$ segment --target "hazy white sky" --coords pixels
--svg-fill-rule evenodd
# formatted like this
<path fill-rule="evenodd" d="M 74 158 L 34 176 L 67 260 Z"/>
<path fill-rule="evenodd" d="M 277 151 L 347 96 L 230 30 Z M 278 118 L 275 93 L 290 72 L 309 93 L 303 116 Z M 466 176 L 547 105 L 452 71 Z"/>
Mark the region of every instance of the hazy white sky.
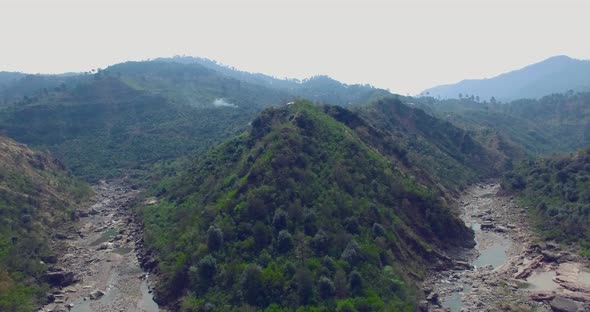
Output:
<path fill-rule="evenodd" d="M 162 56 L 185 55 L 208 57 L 244 70 L 261 72 L 281 77 L 303 78 L 318 74 L 326 74 L 348 83 L 368 83 L 403 94 L 414 93 L 438 84 L 455 82 L 465 78 L 488 77 L 560 54 L 582 59 L 590 59 L 590 44 L 587 33 L 590 28 L 590 1 L 586 0 L 360 0 L 240 0 L 208 0 L 204 1 L 172 0 L 0 0 L 0 70 L 51 73 L 87 70 L 129 60 L 140 60 Z"/>

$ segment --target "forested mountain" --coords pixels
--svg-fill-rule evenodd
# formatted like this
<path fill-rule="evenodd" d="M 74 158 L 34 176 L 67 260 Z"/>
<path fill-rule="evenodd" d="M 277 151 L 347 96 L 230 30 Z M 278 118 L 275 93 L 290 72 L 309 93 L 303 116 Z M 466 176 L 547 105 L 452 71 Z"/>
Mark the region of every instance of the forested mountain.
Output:
<path fill-rule="evenodd" d="M 20 73 L 10 73 L 2 72 L 0 75 L 0 107 L 4 107 L 18 102 L 31 103 L 42 97 L 46 96 L 51 93 L 64 91 L 67 85 L 72 87 L 81 82 L 89 79 L 89 75 L 70 74 L 54 75 L 32 75 Z"/>
<path fill-rule="evenodd" d="M 120 175 L 123 170 L 127 172 L 144 171 L 157 161 L 173 160 L 190 152 L 201 151 L 244 129 L 261 108 L 290 99 L 288 94 L 224 77 L 198 65 L 176 68 L 178 64 L 156 63 L 135 64 L 127 62 L 91 76 L 90 80 L 71 87 L 55 90 L 33 100 L 20 102 L 0 111 L 0 128 L 2 132 L 22 142 L 38 147 L 50 149 L 77 175 L 92 180 L 103 177 Z"/>
<path fill-rule="evenodd" d="M 69 221 L 76 204 L 88 197 L 91 191 L 87 186 L 76 181 L 66 173 L 62 164 L 50 155 L 33 151 L 24 146 L 0 135 L 0 311 L 34 311 L 46 298 L 47 285 L 45 281 L 46 264 L 55 261 L 55 251 L 48 248 L 47 241 L 54 227 Z"/>
<path fill-rule="evenodd" d="M 437 100 L 431 97 L 411 99 L 419 106 L 439 117 L 447 120 L 461 127 L 470 130 L 479 140 L 493 142 L 499 139 L 509 145 L 514 158 L 523 153 L 533 156 L 570 152 L 590 145 L 590 93 L 577 93 L 569 92 L 564 94 L 552 94 L 537 100 L 529 99 L 516 100 L 505 104 L 483 102 L 478 102 L 470 99 L 452 100 Z"/>
<path fill-rule="evenodd" d="M 120 175 L 123 170 L 132 173 L 144 172 L 156 161 L 170 161 L 197 151 L 203 151 L 224 139 L 243 130 L 256 114 L 266 107 L 291 101 L 296 95 L 307 94 L 319 101 L 327 101 L 339 104 L 360 103 L 384 91 L 362 86 L 347 86 L 325 77 L 318 77 L 305 82 L 306 87 L 296 90 L 240 80 L 197 63 L 184 64 L 176 62 L 150 61 L 117 64 L 94 74 L 50 76 L 33 75 L 17 76 L 0 94 L 6 98 L 7 107 L 0 112 L 0 131 L 20 141 L 34 146 L 51 150 L 77 175 L 89 180 Z"/>
<path fill-rule="evenodd" d="M 520 193 L 526 202 L 530 213 L 543 235 L 549 239 L 554 239 L 561 242 L 575 242 L 580 244 L 582 248 L 581 253 L 586 256 L 590 257 L 590 149 L 585 149 L 569 156 L 548 158 L 524 163 L 519 167 L 505 176 L 503 182 L 503 187 L 507 190 Z"/>
<path fill-rule="evenodd" d="M 156 59 L 156 61 L 161 61 L 185 64 L 199 64 L 206 67 L 233 78 L 250 83 L 288 92 L 293 95 L 321 103 L 336 105 L 344 105 L 365 104 L 384 96 L 391 96 L 392 94 L 386 90 L 375 88 L 369 85 L 350 85 L 342 83 L 324 75 L 319 75 L 302 80 L 292 79 L 281 79 L 263 74 L 259 73 L 252 73 L 225 66 L 215 61 L 204 58 L 188 57 L 176 56 L 178 57 Z"/>
<path fill-rule="evenodd" d="M 166 303 L 181 297 L 179 305 L 187 312 L 209 307 L 225 311 L 236 311 L 251 308 L 269 311 L 313 311 L 318 307 L 339 311 L 364 310 L 413 311 L 416 298 L 414 281 L 425 273 L 424 268 L 444 259 L 437 250 L 458 245 L 471 244 L 473 235 L 441 200 L 442 190 L 434 184 L 413 175 L 413 167 L 396 148 L 387 148 L 388 141 L 355 114 L 342 108 L 318 106 L 305 102 L 264 110 L 253 122 L 249 130 L 214 149 L 177 176 L 163 182 L 156 191 L 160 203 L 141 208 L 146 228 L 146 242 L 159 261 L 158 298 Z"/>
<path fill-rule="evenodd" d="M 535 64 L 488 79 L 465 80 L 455 84 L 437 86 L 423 91 L 422 94 L 427 94 L 434 97 L 447 98 L 454 98 L 474 96 L 487 101 L 493 97 L 497 100 L 507 101 L 525 98 L 537 98 L 554 93 L 562 93 L 570 90 L 584 92 L 590 91 L 590 61 L 573 59 L 566 56 L 555 56 Z"/>

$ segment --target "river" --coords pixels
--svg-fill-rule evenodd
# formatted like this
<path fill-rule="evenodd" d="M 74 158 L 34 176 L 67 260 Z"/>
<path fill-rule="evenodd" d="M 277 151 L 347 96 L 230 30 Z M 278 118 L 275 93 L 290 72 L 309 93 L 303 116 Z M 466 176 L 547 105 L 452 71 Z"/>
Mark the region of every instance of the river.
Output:
<path fill-rule="evenodd" d="M 500 186 L 497 182 L 474 185 L 466 190 L 458 201 L 463 222 L 474 230 L 476 244 L 473 249 L 455 250 L 448 255 L 457 261 L 469 264 L 472 269 L 466 270 L 464 265 L 433 274 L 425 283 L 425 291 L 437 293 L 432 298 L 429 310 L 434 311 L 439 310 L 456 312 L 463 311 L 548 311 L 568 305 L 573 311 L 590 311 L 590 287 L 584 286 L 589 261 L 578 256 L 574 250 L 564 250 L 556 244 L 543 242 L 530 227 L 525 208 L 519 206 L 515 199 L 510 196 L 501 195 Z"/>
<path fill-rule="evenodd" d="M 68 311 L 77 312 L 106 311 L 155 312 L 162 311 L 152 299 L 149 275 L 142 271 L 138 262 L 136 250 L 141 247 L 143 233 L 131 210 L 132 203 L 140 193 L 123 180 L 103 181 L 93 187 L 96 196 L 88 206 L 80 208 L 78 222 L 63 230 L 62 240 L 53 241 L 52 246 L 60 255 L 55 267 L 68 272 L 74 272 L 78 281 L 70 285 L 63 285 L 52 290 L 55 298 L 54 302 L 45 306 L 42 311 Z"/>

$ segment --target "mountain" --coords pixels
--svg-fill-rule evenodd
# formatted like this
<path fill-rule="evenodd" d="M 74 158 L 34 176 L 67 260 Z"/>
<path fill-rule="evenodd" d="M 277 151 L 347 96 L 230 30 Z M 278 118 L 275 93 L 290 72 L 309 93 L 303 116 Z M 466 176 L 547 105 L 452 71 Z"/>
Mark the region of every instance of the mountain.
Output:
<path fill-rule="evenodd" d="M 461 95 L 467 97 L 473 96 L 485 100 L 490 100 L 493 96 L 496 100 L 507 101 L 525 98 L 537 98 L 554 93 L 563 93 L 570 90 L 577 91 L 590 91 L 590 60 L 579 60 L 564 56 L 555 56 L 535 64 L 491 78 L 483 79 L 465 80 L 455 84 L 443 85 L 424 90 L 422 94 L 443 98 L 457 98 Z"/>
<path fill-rule="evenodd" d="M 301 84 L 296 82 L 297 90 L 256 82 L 238 75 L 224 67 L 209 68 L 196 62 L 182 63 L 171 61 L 147 61 L 116 64 L 94 74 L 70 75 L 16 75 L 0 93 L 5 99 L 4 109 L 0 109 L 0 132 L 31 146 L 49 150 L 59 157 L 74 174 L 90 181 L 105 177 L 122 175 L 123 170 L 127 173 L 142 175 L 156 162 L 169 162 L 196 152 L 202 151 L 243 130 L 258 112 L 269 106 L 288 102 L 303 93 L 319 101 L 329 101 L 338 104 L 360 103 L 379 94 L 383 91 L 366 86 L 347 86 L 326 77 L 317 77 Z"/>
<path fill-rule="evenodd" d="M 123 171 L 133 174 L 145 172 L 156 162 L 171 161 L 185 155 L 204 150 L 226 138 L 243 130 L 259 111 L 271 104 L 285 102 L 291 98 L 289 94 L 228 78 L 201 66 L 148 62 L 119 64 L 89 77 L 87 81 L 55 90 L 29 100 L 16 103 L 0 111 L 0 131 L 17 140 L 32 146 L 50 150 L 63 161 L 73 173 L 88 180 L 121 175 Z"/>
<path fill-rule="evenodd" d="M 440 251 L 449 247 L 472 244 L 473 234 L 455 215 L 442 198 L 442 190 L 431 182 L 420 182 L 401 158 L 390 150 L 376 148 L 382 138 L 355 113 L 339 107 L 314 105 L 301 100 L 293 104 L 264 110 L 253 122 L 249 130 L 215 148 L 176 176 L 164 181 L 154 191 L 159 203 L 139 208 L 145 224 L 147 246 L 159 263 L 157 271 L 160 279 L 156 293 L 158 300 L 169 303 L 179 299 L 178 308 L 187 312 L 214 307 L 226 311 L 251 310 L 279 311 L 353 310 L 413 311 L 416 300 L 416 282 L 425 272 L 426 268 L 446 260 Z"/>
<path fill-rule="evenodd" d="M 503 180 L 502 187 L 506 190 L 515 192 L 520 195 L 525 203 L 534 222 L 545 238 L 567 243 L 575 242 L 581 245 L 581 253 L 590 258 L 590 149 L 586 148 L 568 156 L 553 157 L 524 163 L 513 171 L 506 174 Z"/>
<path fill-rule="evenodd" d="M 0 311 L 32 311 L 45 301 L 48 287 L 45 282 L 46 264 L 54 261 L 54 252 L 48 248 L 47 241 L 53 228 L 70 220 L 71 212 L 75 210 L 75 205 L 86 199 L 92 192 L 86 185 L 76 181 L 66 172 L 62 164 L 49 154 L 34 151 L 5 137 L 0 136 L 0 282 Z"/>
<path fill-rule="evenodd" d="M 366 104 L 381 97 L 393 95 L 388 91 L 376 88 L 366 84 L 365 85 L 355 84 L 351 85 L 345 84 L 324 75 L 319 75 L 302 80 L 292 79 L 282 79 L 259 73 L 251 73 L 223 65 L 213 60 L 202 58 L 186 56 L 177 56 L 170 58 L 159 58 L 154 61 L 160 61 L 184 64 L 198 64 L 238 80 L 287 92 L 293 95 L 319 103 L 344 106 L 351 105 Z"/>

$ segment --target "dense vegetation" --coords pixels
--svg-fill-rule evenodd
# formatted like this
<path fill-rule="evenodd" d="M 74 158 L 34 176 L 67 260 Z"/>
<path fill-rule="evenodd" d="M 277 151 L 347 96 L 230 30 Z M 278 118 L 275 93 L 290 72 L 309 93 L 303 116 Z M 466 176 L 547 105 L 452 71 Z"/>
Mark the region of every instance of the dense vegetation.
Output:
<path fill-rule="evenodd" d="M 0 311 L 34 311 L 45 298 L 48 287 L 44 282 L 44 275 L 47 268 L 44 262 L 54 262 L 54 251 L 48 249 L 47 240 L 53 226 L 69 221 L 75 204 L 89 196 L 90 189 L 73 179 L 65 173 L 63 166 L 57 160 L 46 154 L 35 152 L 4 137 L 0 137 Z"/>
<path fill-rule="evenodd" d="M 571 152 L 590 145 L 590 93 L 578 93 L 568 92 L 563 94 L 552 94 L 537 100 L 517 100 L 509 103 L 489 102 L 479 102 L 471 98 L 467 98 L 456 100 L 437 100 L 431 97 L 413 99 L 418 105 L 434 114 L 470 131 L 481 142 L 496 142 L 500 140 L 505 144 L 504 149 L 505 154 L 509 154 L 516 159 L 521 159 L 526 155 L 532 156 L 547 155 L 555 153 Z"/>
<path fill-rule="evenodd" d="M 447 122 L 429 115 L 422 110 L 403 104 L 400 99 L 392 98 L 385 98 L 374 103 L 357 109 L 360 115 L 378 131 L 369 135 L 371 128 L 356 126 L 351 123 L 347 123 L 351 128 L 355 128 L 360 137 L 366 137 L 372 145 L 387 155 L 392 154 L 402 159 L 404 165 L 417 177 L 427 178 L 451 191 L 457 191 L 467 184 L 479 179 L 495 175 L 509 165 L 510 161 L 509 157 L 486 148 L 472 138 L 468 132 Z"/>
<path fill-rule="evenodd" d="M 528 207 L 533 220 L 545 237 L 562 242 L 578 242 L 584 249 L 582 253 L 590 257 L 590 148 L 565 157 L 554 157 L 525 163 L 505 176 L 503 182 L 503 187 L 508 190 L 519 192 Z"/>
<path fill-rule="evenodd" d="M 88 180 L 144 171 L 157 161 L 173 160 L 190 152 L 202 151 L 223 139 L 244 129 L 257 110 L 227 106 L 198 108 L 183 104 L 176 104 L 162 97 L 133 89 L 119 79 L 105 74 L 98 74 L 92 81 L 61 92 L 55 92 L 30 103 L 21 103 L 0 112 L 0 128 L 8 135 L 22 142 L 41 148 L 49 149 L 67 165 L 75 174 Z"/>
<path fill-rule="evenodd" d="M 353 85 L 344 84 L 327 76 L 321 75 L 302 80 L 292 79 L 280 79 L 259 73 L 252 73 L 225 66 L 209 59 L 184 56 L 179 56 L 171 58 L 160 58 L 155 61 L 169 62 L 183 64 L 198 64 L 230 77 L 237 79 L 241 81 L 278 90 L 284 92 L 319 103 L 344 106 L 351 105 L 365 104 L 382 97 L 392 95 L 389 91 L 373 87 L 369 85 L 361 85 L 357 84 Z"/>
<path fill-rule="evenodd" d="M 421 184 L 405 173 L 392 160 L 374 149 L 352 129 L 331 116 L 353 113 L 334 107 L 319 107 L 304 102 L 279 108 L 267 109 L 253 121 L 249 131 L 225 143 L 194 163 L 187 172 L 162 183 L 157 191 L 161 199 L 159 204 L 142 208 L 146 229 L 146 242 L 155 252 L 159 260 L 160 278 L 158 297 L 166 302 L 181 296 L 183 309 L 190 312 L 212 306 L 214 311 L 262 310 L 275 311 L 332 311 L 412 311 L 415 300 L 413 280 L 422 275 L 427 264 L 438 259 L 438 247 L 470 243 L 472 234 L 440 200 L 435 186 Z"/>
<path fill-rule="evenodd" d="M 316 77 L 302 84 L 273 78 L 276 84 L 258 82 L 251 79 L 237 79 L 231 70 L 213 69 L 197 63 L 184 64 L 172 61 L 123 62 L 92 74 L 51 76 L 1 73 L 0 95 L 4 108 L 0 110 L 0 131 L 17 140 L 35 147 L 49 150 L 62 160 L 74 174 L 90 181 L 101 178 L 126 174 L 146 174 L 156 162 L 165 163 L 193 153 L 199 153 L 244 130 L 249 122 L 265 107 L 290 102 L 295 95 L 306 95 L 318 101 L 326 101 L 343 105 L 361 102 L 388 92 L 367 86 L 347 86 L 326 77 Z M 291 87 L 282 87 L 281 81 Z"/>

